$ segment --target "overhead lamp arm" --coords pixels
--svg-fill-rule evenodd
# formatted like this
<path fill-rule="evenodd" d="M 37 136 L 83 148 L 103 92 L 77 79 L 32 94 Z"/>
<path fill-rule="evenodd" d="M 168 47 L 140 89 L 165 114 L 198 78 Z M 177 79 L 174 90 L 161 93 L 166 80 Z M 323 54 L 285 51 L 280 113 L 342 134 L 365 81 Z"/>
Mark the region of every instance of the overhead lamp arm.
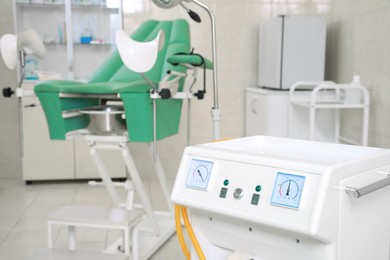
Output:
<path fill-rule="evenodd" d="M 201 21 L 201 19 L 199 15 L 198 14 L 187 7 L 182 3 L 179 4 L 184 8 L 182 9 L 185 9 L 191 18 L 193 20 L 198 23 L 202 22 Z"/>
<path fill-rule="evenodd" d="M 202 2 L 198 0 L 192 0 L 193 2 L 204 9 L 209 15 L 211 21 L 212 41 L 212 59 L 214 67 L 213 70 L 214 74 L 213 75 L 214 97 L 214 108 L 218 109 L 219 108 L 218 99 L 218 90 L 217 69 L 217 65 L 216 44 L 216 25 L 215 18 L 211 10 L 207 5 Z"/>

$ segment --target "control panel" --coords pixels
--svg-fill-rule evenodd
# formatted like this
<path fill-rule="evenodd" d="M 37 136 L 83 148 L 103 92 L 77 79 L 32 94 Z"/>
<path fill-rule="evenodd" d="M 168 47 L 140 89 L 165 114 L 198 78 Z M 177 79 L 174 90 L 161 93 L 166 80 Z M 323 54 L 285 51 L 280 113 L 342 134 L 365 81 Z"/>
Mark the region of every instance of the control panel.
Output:
<path fill-rule="evenodd" d="M 299 208 L 301 196 L 303 191 L 305 180 L 305 176 L 281 172 L 277 172 L 275 178 L 271 200 L 271 204 L 281 206 L 292 208 Z M 189 168 L 187 177 L 186 186 L 190 188 L 202 190 L 208 190 L 214 162 L 212 161 L 196 159 L 192 159 Z M 262 185 L 256 185 L 251 196 L 250 204 L 254 205 L 258 205 L 260 200 L 260 192 L 262 189 Z M 228 188 L 230 181 L 229 179 L 225 179 L 219 193 L 219 198 L 226 199 L 228 194 L 229 189 Z M 242 187 L 237 187 L 231 191 L 233 199 L 239 200 L 243 198 L 246 192 Z"/>
<path fill-rule="evenodd" d="M 194 208 L 201 208 L 218 211 L 219 213 L 230 214 L 234 217 L 239 217 L 253 220 L 258 222 L 267 221 L 281 221 L 287 224 L 289 222 L 307 227 L 310 223 L 311 207 L 313 207 L 316 196 L 316 189 L 319 179 L 319 174 L 303 172 L 251 163 L 247 163 L 231 160 L 227 160 L 216 158 L 208 158 L 200 156 L 188 156 L 182 162 L 176 182 L 180 182 L 185 185 L 175 185 L 176 189 L 173 193 L 172 198 L 174 202 Z"/>

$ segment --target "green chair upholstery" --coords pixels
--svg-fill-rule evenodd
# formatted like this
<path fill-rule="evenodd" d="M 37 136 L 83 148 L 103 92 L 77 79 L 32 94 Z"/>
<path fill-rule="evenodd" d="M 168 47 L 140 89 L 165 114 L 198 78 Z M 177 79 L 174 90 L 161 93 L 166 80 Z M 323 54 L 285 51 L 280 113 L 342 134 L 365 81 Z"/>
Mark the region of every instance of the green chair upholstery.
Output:
<path fill-rule="evenodd" d="M 118 51 L 114 51 L 107 59 L 93 74 L 87 83 L 67 80 L 53 80 L 42 82 L 36 85 L 34 90 L 40 101 L 45 114 L 51 139 L 65 140 L 68 133 L 72 131 L 87 128 L 90 118 L 86 115 L 82 115 L 66 118 L 62 115 L 64 111 L 80 109 L 99 105 L 101 99 L 98 95 L 107 95 L 117 94 L 123 102 L 129 141 L 138 142 L 149 142 L 153 140 L 153 108 L 150 96 L 151 86 L 143 79 L 141 75 L 127 68 L 123 63 L 119 55 Z M 186 71 L 185 66 L 177 66 L 166 61 L 168 58 L 178 53 L 188 53 L 190 49 L 190 35 L 188 21 L 181 19 L 170 21 L 163 21 L 149 20 L 142 24 L 131 36 L 133 40 L 144 42 L 154 39 L 160 30 L 165 30 L 165 41 L 163 49 L 159 52 L 156 63 L 152 69 L 144 74 L 156 85 L 164 78 L 168 70 Z M 178 131 L 181 113 L 182 100 L 174 99 L 158 99 L 157 104 L 157 140 L 161 139 L 177 133 Z M 61 94 L 81 94 L 96 95 L 96 97 L 83 98 L 65 97 Z M 184 79 L 180 79 L 179 91 L 183 88 Z"/>

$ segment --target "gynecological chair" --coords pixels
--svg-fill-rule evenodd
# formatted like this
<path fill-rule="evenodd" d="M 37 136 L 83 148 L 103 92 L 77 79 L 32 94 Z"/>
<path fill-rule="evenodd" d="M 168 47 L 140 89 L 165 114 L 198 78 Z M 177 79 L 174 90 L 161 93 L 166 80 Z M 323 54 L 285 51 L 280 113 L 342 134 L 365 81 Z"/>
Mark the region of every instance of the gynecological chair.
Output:
<path fill-rule="evenodd" d="M 35 93 L 39 98 L 47 120 L 51 140 L 65 140 L 75 136 L 84 135 L 90 148 L 90 153 L 116 209 L 104 209 L 73 206 L 68 206 L 50 215 L 48 227 L 49 235 L 49 247 L 53 246 L 52 237 L 52 224 L 68 225 L 69 235 L 69 249 L 75 250 L 74 228 L 80 226 L 123 229 L 123 239 L 118 240 L 116 245 L 112 245 L 113 251 L 117 251 L 118 246 L 127 255 L 131 255 L 133 259 L 148 259 L 175 231 L 173 212 L 166 183 L 166 178 L 156 151 L 156 141 L 178 133 L 183 98 L 189 100 L 195 96 L 202 98 L 204 90 L 193 93 L 192 88 L 196 78 L 188 89 L 184 88 L 188 69 L 213 69 L 212 62 L 190 51 L 190 33 L 187 21 L 180 19 L 172 21 L 161 21 L 151 20 L 144 23 L 129 37 L 119 30 L 116 36 L 118 49 L 100 66 L 86 83 L 66 80 L 53 80 L 40 83 L 35 86 Z M 138 142 L 153 143 L 153 163 L 165 198 L 169 208 L 169 212 L 157 212 L 153 210 L 151 202 L 145 190 L 138 171 L 127 146 L 127 142 Z M 131 180 L 127 181 L 124 185 L 128 192 L 128 197 L 126 203 L 121 203 L 115 187 L 99 154 L 99 150 L 120 150 Z M 133 203 L 134 191 L 138 196 L 142 205 L 138 206 Z"/>

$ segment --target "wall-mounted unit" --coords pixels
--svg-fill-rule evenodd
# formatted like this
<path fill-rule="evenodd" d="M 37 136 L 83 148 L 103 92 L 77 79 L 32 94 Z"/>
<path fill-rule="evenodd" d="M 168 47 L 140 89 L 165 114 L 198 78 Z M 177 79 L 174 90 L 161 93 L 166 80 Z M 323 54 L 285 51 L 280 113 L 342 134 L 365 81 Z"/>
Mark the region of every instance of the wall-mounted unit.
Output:
<path fill-rule="evenodd" d="M 259 39 L 259 63 L 258 86 L 267 88 L 278 89 L 288 89 L 297 81 L 324 81 L 325 56 L 326 38 L 326 20 L 322 17 L 286 16 L 279 16 L 268 21 L 260 28 Z"/>

